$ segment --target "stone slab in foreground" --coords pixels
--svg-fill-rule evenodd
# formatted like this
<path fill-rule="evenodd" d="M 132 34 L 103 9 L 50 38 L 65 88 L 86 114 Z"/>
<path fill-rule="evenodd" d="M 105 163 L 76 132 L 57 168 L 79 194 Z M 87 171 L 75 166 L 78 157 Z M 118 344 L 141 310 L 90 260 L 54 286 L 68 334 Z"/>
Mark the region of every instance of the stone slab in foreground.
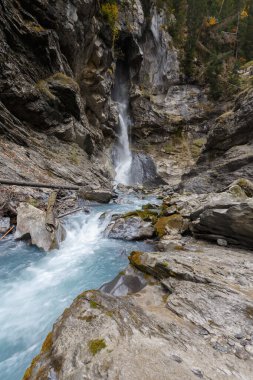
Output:
<path fill-rule="evenodd" d="M 139 283 L 144 284 L 140 276 L 148 283 L 145 287 L 137 287 L 138 293 L 132 293 L 134 271 L 130 268 L 118 278 L 119 286 L 124 288 L 123 297 L 118 297 L 98 291 L 88 291 L 80 295 L 58 320 L 42 346 L 41 352 L 33 361 L 24 378 L 30 380 L 38 378 L 66 380 L 75 379 L 144 380 L 195 380 L 199 378 L 213 380 L 251 379 L 253 370 L 253 252 L 224 248 L 193 241 L 180 250 L 158 253 L 132 253 L 130 261 L 138 270 Z M 115 294 L 115 290 L 120 288 L 114 283 L 103 288 Z"/>

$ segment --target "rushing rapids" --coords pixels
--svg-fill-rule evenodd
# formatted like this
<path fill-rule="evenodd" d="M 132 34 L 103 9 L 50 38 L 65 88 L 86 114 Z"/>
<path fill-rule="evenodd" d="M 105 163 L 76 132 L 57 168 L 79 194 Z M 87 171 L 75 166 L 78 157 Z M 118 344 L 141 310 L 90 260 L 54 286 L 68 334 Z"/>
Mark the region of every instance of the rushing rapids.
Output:
<path fill-rule="evenodd" d="M 0 244 L 0 294 L 1 298 L 0 317 L 1 330 L 0 335 L 1 344 L 0 359 L 0 368 L 1 378 L 8 380 L 15 380 L 20 379 L 31 360 L 39 351 L 42 342 L 57 318 L 79 293 L 87 289 L 97 288 L 117 275 L 127 264 L 127 254 L 136 247 L 148 249 L 148 245 L 141 243 L 123 242 L 119 240 L 107 239 L 103 233 L 111 218 L 112 213 L 122 212 L 134 209 L 146 201 L 133 198 L 120 205 L 112 204 L 105 206 L 93 206 L 90 216 L 82 213 L 70 217 L 66 222 L 67 238 L 58 251 L 54 251 L 49 254 L 45 254 L 36 248 L 9 238 Z"/>

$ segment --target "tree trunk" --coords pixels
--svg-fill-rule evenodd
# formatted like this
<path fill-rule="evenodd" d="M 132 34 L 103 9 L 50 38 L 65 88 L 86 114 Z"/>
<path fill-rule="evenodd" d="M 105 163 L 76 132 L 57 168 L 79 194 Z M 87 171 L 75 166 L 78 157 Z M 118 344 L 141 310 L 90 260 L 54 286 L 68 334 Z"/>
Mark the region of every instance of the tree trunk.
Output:
<path fill-rule="evenodd" d="M 15 181 L 0 179 L 0 184 L 5 185 L 11 185 L 27 187 L 44 188 L 58 189 L 75 190 L 79 190 L 79 187 L 74 185 L 61 185 L 49 184 L 37 183 L 29 182 Z"/>
<path fill-rule="evenodd" d="M 48 202 L 46 214 L 46 221 L 45 219 L 46 228 L 48 231 L 52 233 L 56 228 L 56 218 L 54 212 L 54 208 L 58 192 L 56 191 L 55 191 L 51 193 L 49 197 Z"/>

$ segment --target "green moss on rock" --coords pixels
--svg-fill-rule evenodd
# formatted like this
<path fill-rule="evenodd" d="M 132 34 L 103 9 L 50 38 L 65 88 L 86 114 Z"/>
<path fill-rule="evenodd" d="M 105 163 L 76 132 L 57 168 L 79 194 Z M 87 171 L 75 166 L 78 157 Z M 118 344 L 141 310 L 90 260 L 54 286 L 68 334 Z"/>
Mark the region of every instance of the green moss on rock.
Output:
<path fill-rule="evenodd" d="M 90 307 L 94 309 L 98 308 L 99 306 L 99 305 L 96 301 L 92 300 L 88 301 L 90 302 Z"/>
<path fill-rule="evenodd" d="M 27 21 L 29 22 L 25 22 L 25 25 L 30 31 L 38 33 L 46 31 L 45 30 L 45 28 L 41 26 L 41 25 L 37 23 L 32 21 Z"/>
<path fill-rule="evenodd" d="M 143 254 L 143 252 L 139 251 L 135 251 L 131 252 L 131 253 L 129 257 L 128 257 L 131 264 L 138 267 L 138 266 L 142 265 L 141 257 Z"/>
<path fill-rule="evenodd" d="M 240 186 L 240 187 L 245 193 L 248 197 L 253 197 L 253 182 L 245 178 L 240 178 L 234 182 L 234 186 L 236 185 Z"/>
<path fill-rule="evenodd" d="M 97 339 L 93 340 L 90 340 L 88 344 L 90 352 L 91 352 L 93 356 L 95 355 L 99 352 L 106 347 L 106 343 L 105 343 L 104 339 Z"/>
<path fill-rule="evenodd" d="M 41 93 L 51 100 L 55 100 L 56 98 L 54 94 L 50 91 L 49 86 L 46 80 L 40 80 L 35 86 Z"/>
<path fill-rule="evenodd" d="M 58 82 L 63 85 L 67 86 L 71 86 L 72 87 L 77 91 L 78 91 L 79 87 L 76 81 L 72 78 L 61 72 L 57 72 L 59 73 L 56 73 L 49 78 L 47 79 L 49 80 L 53 80 Z"/>
<path fill-rule="evenodd" d="M 163 217 L 159 218 L 155 225 L 155 229 L 157 236 L 161 238 L 162 237 L 166 234 L 166 228 L 170 217 Z"/>
<path fill-rule="evenodd" d="M 202 148 L 206 142 L 206 138 L 201 138 L 193 140 L 191 145 L 190 146 L 191 153 L 193 157 L 193 158 L 197 158 L 200 154 Z"/>
<path fill-rule="evenodd" d="M 89 316 L 78 317 L 78 319 L 83 321 L 90 322 L 95 318 L 97 317 L 94 315 L 87 315 Z"/>
<path fill-rule="evenodd" d="M 166 234 L 167 230 L 177 230 L 180 234 L 184 228 L 184 220 L 180 214 L 175 214 L 168 216 L 159 218 L 155 225 L 155 229 L 157 236 L 161 238 L 162 237 Z"/>
<path fill-rule="evenodd" d="M 39 360 L 40 356 L 41 355 L 37 355 L 32 361 L 30 367 L 27 368 L 24 374 L 23 379 L 24 380 L 30 380 L 33 370 Z"/>
<path fill-rule="evenodd" d="M 44 342 L 43 343 L 41 350 L 41 352 L 42 354 L 47 352 L 51 350 L 53 342 L 52 337 L 52 332 L 50 332 L 47 336 Z"/>
<path fill-rule="evenodd" d="M 55 81 L 64 86 L 70 86 L 75 92 L 79 92 L 79 87 L 76 81 L 72 78 L 61 72 L 59 72 L 54 74 L 48 78 L 39 81 L 35 84 L 35 88 L 41 92 L 44 95 L 51 100 L 56 100 L 56 97 L 52 92 L 50 88 L 50 82 L 51 82 Z"/>
<path fill-rule="evenodd" d="M 23 379 L 24 380 L 30 380 L 34 369 L 41 357 L 41 355 L 48 353 L 52 348 L 53 341 L 52 338 L 52 332 L 50 332 L 47 336 L 43 344 L 39 355 L 36 356 L 32 361 L 30 367 L 27 368 L 24 374 Z M 36 379 L 40 379 L 43 380 L 45 377 L 45 380 L 47 379 L 45 371 L 46 369 L 42 367 L 40 368 L 38 375 L 37 373 Z M 40 372 L 41 376 L 39 374 Z M 43 372 L 43 377 L 42 375 Z"/>
<path fill-rule="evenodd" d="M 137 210 L 129 212 L 123 215 L 123 218 L 128 219 L 126 218 L 135 217 L 140 217 L 142 220 L 147 221 L 151 221 L 153 224 L 156 223 L 158 214 L 156 211 L 152 211 L 148 209 L 144 209 L 146 210 Z"/>

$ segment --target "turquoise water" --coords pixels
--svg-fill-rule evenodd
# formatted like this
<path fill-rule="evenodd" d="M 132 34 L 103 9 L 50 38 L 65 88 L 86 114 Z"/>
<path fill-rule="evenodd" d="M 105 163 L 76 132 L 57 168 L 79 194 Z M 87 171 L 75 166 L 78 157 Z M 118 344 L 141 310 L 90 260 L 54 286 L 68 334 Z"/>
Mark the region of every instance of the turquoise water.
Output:
<path fill-rule="evenodd" d="M 125 199 L 121 205 L 114 204 L 91 207 L 91 214 L 87 215 L 80 213 L 66 219 L 67 237 L 58 250 L 46 254 L 34 247 L 28 246 L 22 242 L 16 242 L 10 237 L 0 243 L 0 378 L 6 380 L 19 380 L 32 359 L 39 351 L 42 343 L 53 324 L 66 307 L 70 305 L 74 298 L 84 290 L 98 288 L 104 283 L 113 279 L 128 263 L 127 254 L 135 248 L 149 250 L 151 249 L 145 243 L 127 242 L 105 238 L 103 232 L 110 219 L 111 214 L 135 209 L 151 200 L 142 200 L 131 198 Z M 103 217 L 105 211 L 107 216 Z"/>

